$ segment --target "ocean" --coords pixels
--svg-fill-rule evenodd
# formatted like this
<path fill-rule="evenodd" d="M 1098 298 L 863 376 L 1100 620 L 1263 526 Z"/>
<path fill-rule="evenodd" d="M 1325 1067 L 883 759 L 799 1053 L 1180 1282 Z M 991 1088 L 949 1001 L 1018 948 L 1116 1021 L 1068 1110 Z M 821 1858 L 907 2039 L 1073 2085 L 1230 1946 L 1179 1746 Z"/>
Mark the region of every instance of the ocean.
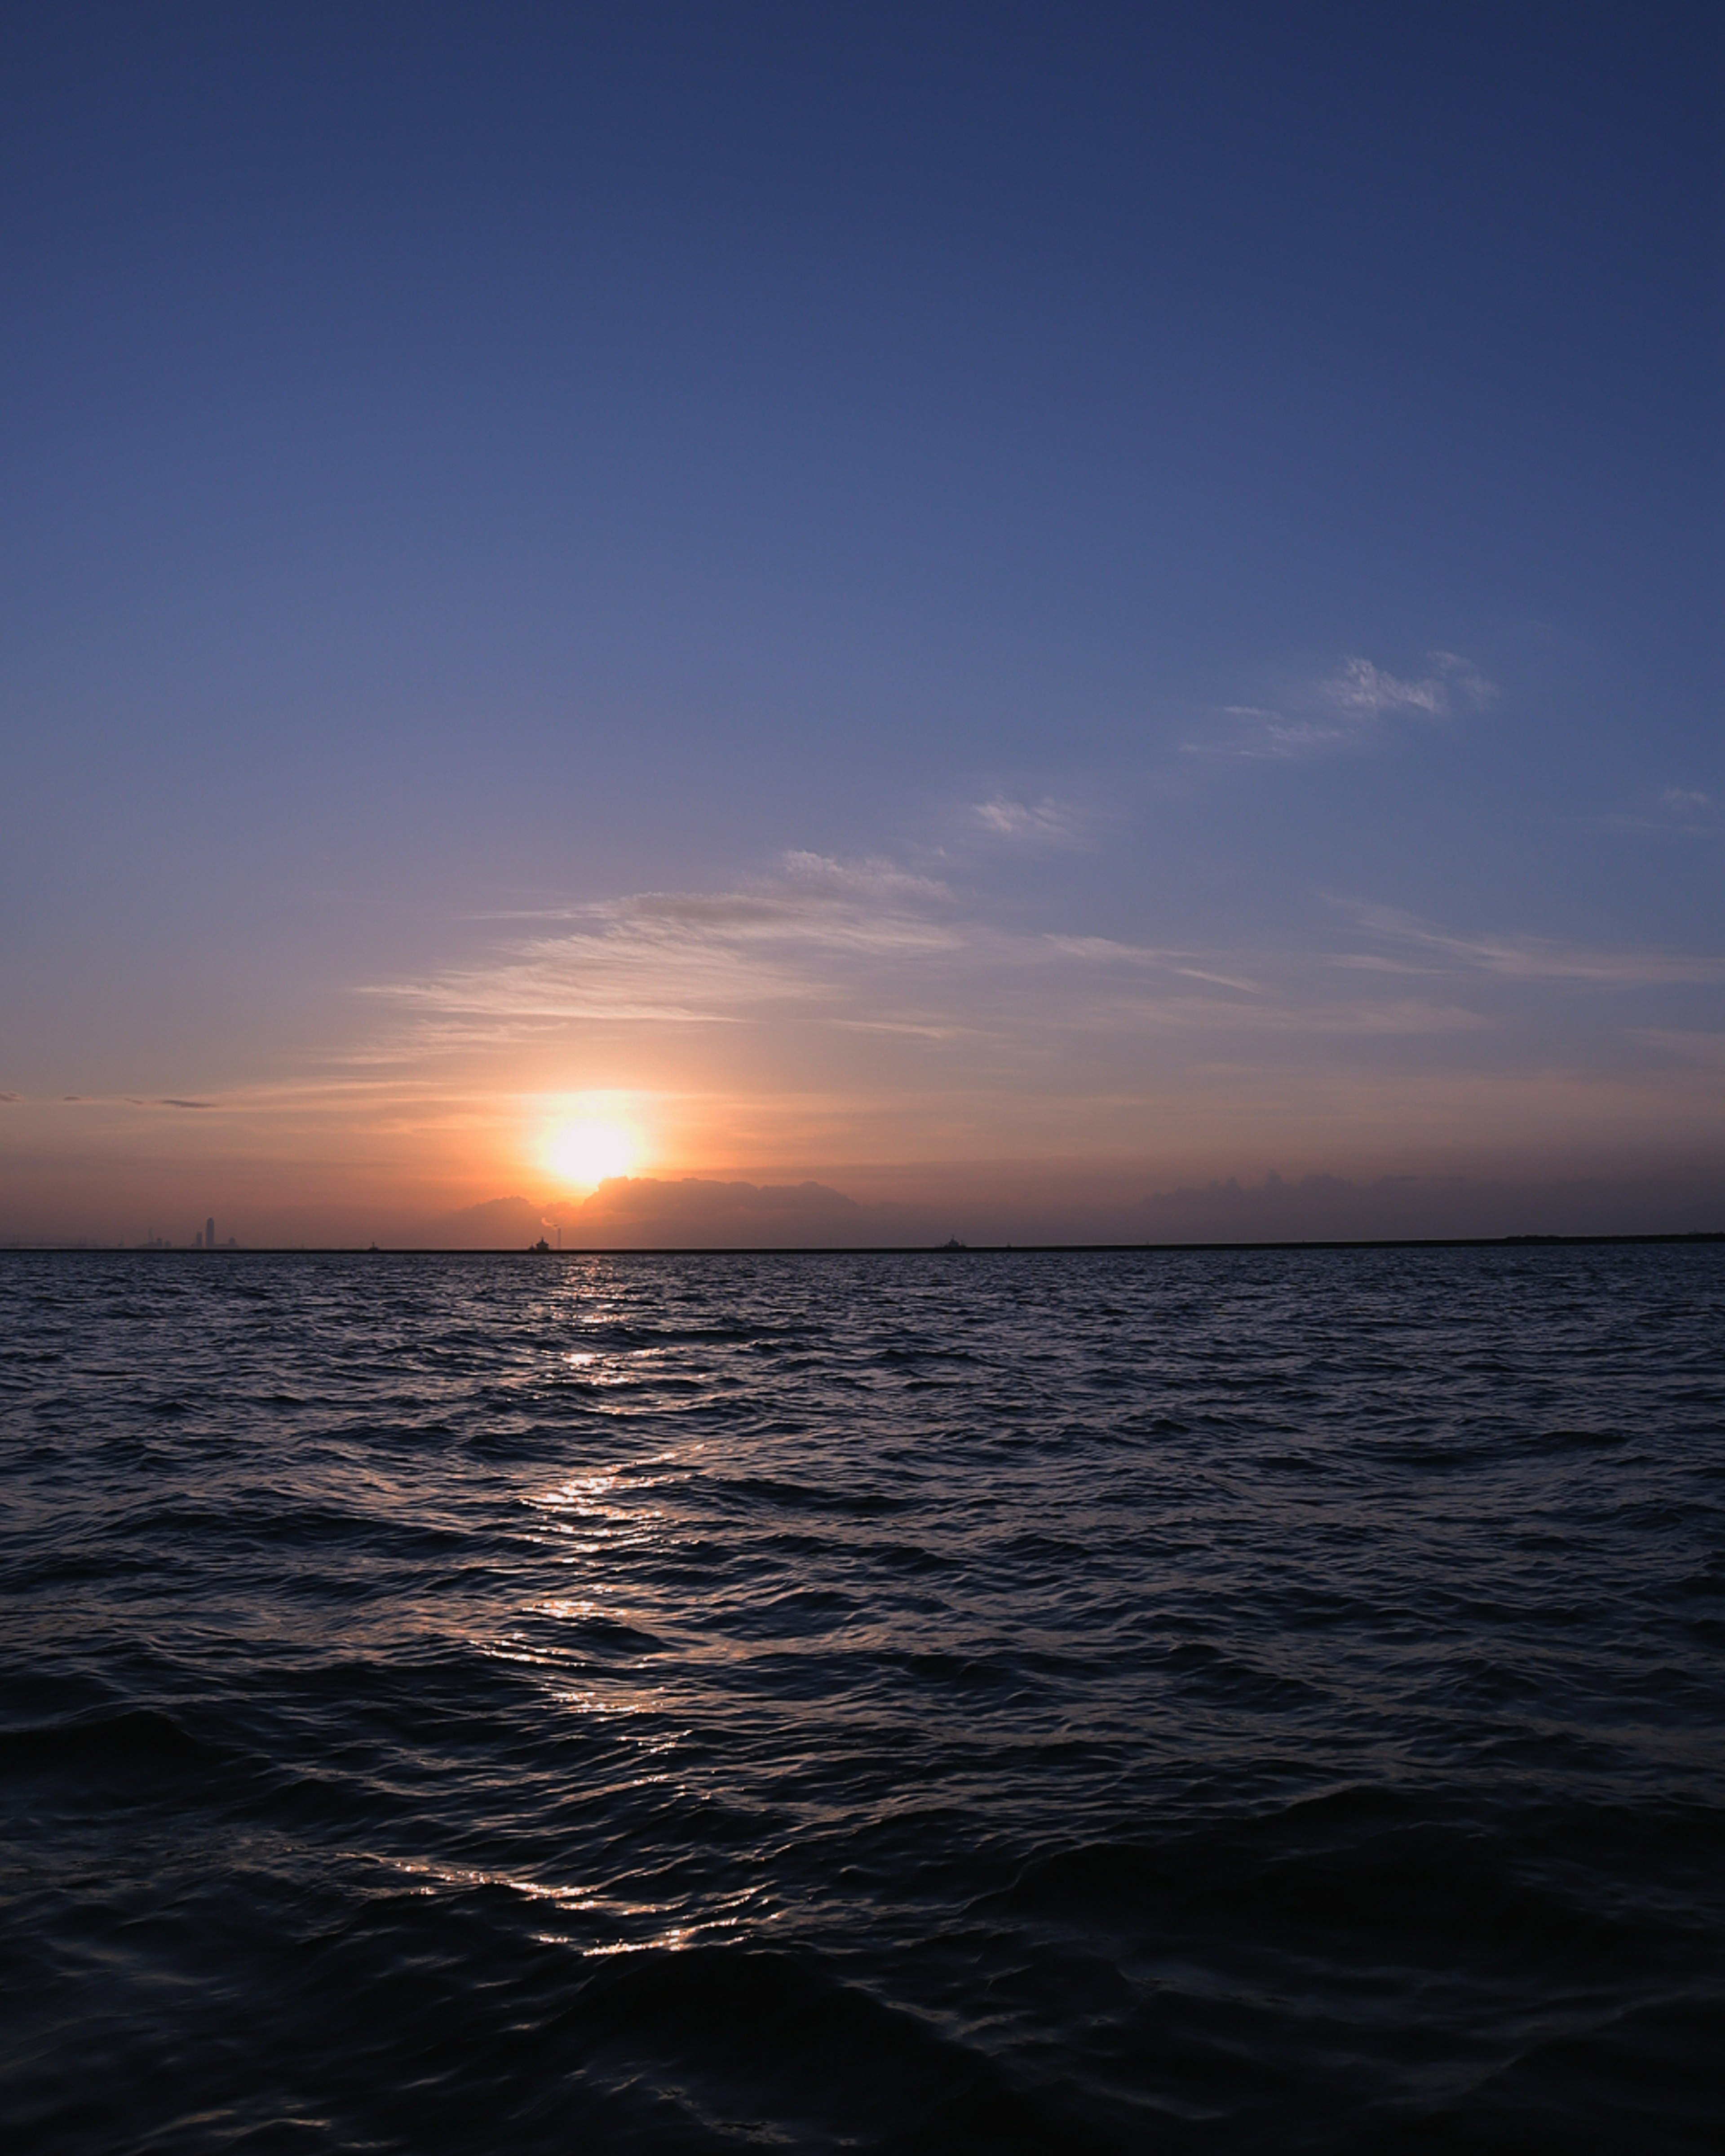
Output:
<path fill-rule="evenodd" d="M 1717 1246 L 583 1257 L 11 1253 L 0 1258 L 0 2132 L 16 2151 L 1696 2150 L 1725 2141 L 1725 1254 Z"/>

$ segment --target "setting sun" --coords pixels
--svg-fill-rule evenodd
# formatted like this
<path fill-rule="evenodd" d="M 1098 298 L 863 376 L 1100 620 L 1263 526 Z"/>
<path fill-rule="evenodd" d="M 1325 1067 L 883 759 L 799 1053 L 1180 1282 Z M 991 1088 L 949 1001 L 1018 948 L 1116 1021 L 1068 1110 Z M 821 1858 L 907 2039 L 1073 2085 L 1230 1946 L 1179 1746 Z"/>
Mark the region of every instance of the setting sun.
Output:
<path fill-rule="evenodd" d="M 571 1121 L 556 1127 L 546 1148 L 547 1163 L 560 1178 L 575 1187 L 594 1187 L 608 1178 L 629 1173 L 639 1152 L 637 1137 L 629 1127 L 617 1122 L 588 1119 Z"/>

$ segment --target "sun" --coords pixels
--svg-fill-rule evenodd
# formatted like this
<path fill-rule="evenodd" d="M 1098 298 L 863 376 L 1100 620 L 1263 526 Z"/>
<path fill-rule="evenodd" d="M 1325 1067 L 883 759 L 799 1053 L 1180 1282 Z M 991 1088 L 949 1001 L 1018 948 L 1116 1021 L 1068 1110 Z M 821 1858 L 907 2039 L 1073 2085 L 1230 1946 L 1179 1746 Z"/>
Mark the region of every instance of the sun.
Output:
<path fill-rule="evenodd" d="M 609 1178 L 629 1174 L 637 1157 L 638 1143 L 633 1131 L 617 1122 L 588 1119 L 567 1122 L 555 1127 L 545 1151 L 547 1165 L 565 1183 L 578 1187 L 594 1187 Z"/>

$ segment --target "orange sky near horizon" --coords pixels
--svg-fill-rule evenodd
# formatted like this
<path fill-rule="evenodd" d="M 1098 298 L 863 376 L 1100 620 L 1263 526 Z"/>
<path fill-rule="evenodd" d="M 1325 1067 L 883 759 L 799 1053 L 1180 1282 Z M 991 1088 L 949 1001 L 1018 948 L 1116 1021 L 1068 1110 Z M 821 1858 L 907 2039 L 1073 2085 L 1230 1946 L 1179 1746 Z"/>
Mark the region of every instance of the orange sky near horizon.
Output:
<path fill-rule="evenodd" d="M 1466 1176 L 1515 1181 L 1706 1173 L 1721 1157 L 1719 1035 L 1670 1020 L 1716 992 L 1717 963 L 1666 952 L 1455 937 L 1395 916 L 1343 918 L 1320 947 L 1157 950 L 1010 923 L 927 875 L 795 858 L 778 874 L 727 894 L 644 898 L 587 910 L 445 971 L 356 986 L 345 1002 L 349 1035 L 294 1057 L 295 1068 L 199 1091 L 10 1099 L 0 1106 L 0 1237 L 141 1240 L 151 1229 L 179 1240 L 213 1211 L 244 1241 L 391 1234 L 506 1195 L 567 1215 L 606 1174 L 827 1182 L 865 1204 L 1005 1206 L 1003 1216 L 1096 1222 L 1153 1191 L 1235 1179 Z"/>

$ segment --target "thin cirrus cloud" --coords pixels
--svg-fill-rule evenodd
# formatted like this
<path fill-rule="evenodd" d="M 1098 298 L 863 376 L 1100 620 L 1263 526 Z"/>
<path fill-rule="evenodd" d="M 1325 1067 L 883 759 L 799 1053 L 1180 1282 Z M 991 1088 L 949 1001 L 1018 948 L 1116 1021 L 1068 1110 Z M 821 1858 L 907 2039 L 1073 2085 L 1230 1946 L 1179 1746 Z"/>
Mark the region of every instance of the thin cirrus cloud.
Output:
<path fill-rule="evenodd" d="M 644 892 L 567 911 L 562 932 L 531 936 L 480 965 L 372 987 L 369 993 L 469 1040 L 487 1031 L 500 1039 L 563 1023 L 731 1024 L 801 1012 L 852 1016 L 859 993 L 912 970 L 926 973 L 956 956 L 966 942 L 942 885 L 877 859 L 848 864 L 808 851 L 785 855 L 780 875 L 724 892 Z"/>
<path fill-rule="evenodd" d="M 1589 983 L 1604 988 L 1717 983 L 1725 979 L 1725 956 L 1645 947 L 1592 946 L 1522 934 L 1461 936 L 1390 908 L 1357 908 L 1356 923 L 1392 947 L 1390 951 L 1337 952 L 1332 963 L 1345 968 L 1408 973 L 1475 973 L 1527 982 Z"/>
<path fill-rule="evenodd" d="M 394 1055 L 489 1049 L 605 1029 L 723 1028 L 747 1036 L 767 1069 L 791 1032 L 872 1033 L 925 1043 L 968 1044 L 977 1083 L 1028 1062 L 1111 1061 L 1137 1041 L 1223 1042 L 1258 1035 L 1513 1033 L 1534 1023 L 1532 1006 L 1507 1011 L 1487 992 L 1494 978 L 1531 987 L 1669 988 L 1725 979 L 1725 958 L 1645 948 L 1599 948 L 1522 934 L 1466 935 L 1385 908 L 1353 907 L 1345 947 L 1319 927 L 1305 945 L 1249 950 L 1169 945 L 1004 924 L 978 899 L 878 859 L 852 865 L 811 853 L 790 853 L 777 874 L 729 891 L 639 894 L 568 911 L 558 931 L 514 941 L 480 963 L 375 986 L 368 992 L 395 1013 Z M 1445 979 L 1443 992 L 1426 1000 L 1404 985 L 1421 975 Z"/>
<path fill-rule="evenodd" d="M 1498 691 L 1469 660 L 1455 654 L 1437 650 L 1429 654 L 1430 674 L 1418 680 L 1401 680 L 1363 658 L 1346 659 L 1337 674 L 1318 685 L 1317 694 L 1336 710 L 1363 721 L 1400 711 L 1421 712 L 1432 716 L 1445 716 L 1459 706 L 1481 710 L 1495 700 Z"/>
<path fill-rule="evenodd" d="M 652 1173 L 731 1174 L 839 1163 L 922 1163 L 918 1175 L 968 1159 L 1100 1161 L 1173 1147 L 1190 1158 L 1234 1160 L 1244 1131 L 1268 1158 L 1350 1169 L 1368 1158 L 1476 1158 L 1482 1147 L 1626 1143 L 1626 1134 L 1692 1138 L 1714 1111 L 1708 1065 L 1670 1045 L 1698 1022 L 1694 984 L 1725 978 L 1725 961 L 1644 948 L 1603 950 L 1522 934 L 1474 935 L 1388 910 L 1354 907 L 1241 946 L 1079 932 L 1055 910 L 1027 920 L 1021 891 L 1001 906 L 987 890 L 937 880 L 879 858 L 852 862 L 799 851 L 783 856 L 775 872 L 728 890 L 636 894 L 569 910 L 555 927 L 511 938 L 478 962 L 372 988 L 373 1029 L 347 1060 L 353 1074 L 398 1091 L 394 1116 L 530 1119 L 567 1091 L 608 1091 L 633 1101 Z"/>
<path fill-rule="evenodd" d="M 1104 1042 L 1213 1030 L 1411 1029 L 1421 1022 L 1416 1004 L 1404 1001 L 1388 1016 L 1363 990 L 1351 1008 L 1327 993 L 1318 1007 L 1291 989 L 1286 965 L 1237 951 L 1003 925 L 978 899 L 879 859 L 853 864 L 793 851 L 776 875 L 724 892 L 642 893 L 568 911 L 559 930 L 515 941 L 482 963 L 372 986 L 367 992 L 408 1022 L 401 1047 L 505 1045 L 581 1025 L 752 1028 L 763 1039 L 790 1024 L 992 1044 L 989 1054 L 1009 1063 L 1081 1034 Z M 1429 1014 L 1432 1030 L 1449 1030 L 1471 1020 L 1448 1008 Z"/>
<path fill-rule="evenodd" d="M 1361 746 L 1376 736 L 1384 721 L 1403 714 L 1430 721 L 1486 709 L 1502 692 L 1472 662 L 1453 652 L 1429 653 L 1425 674 L 1403 678 L 1359 655 L 1347 656 L 1330 675 L 1297 685 L 1276 706 L 1240 704 L 1223 706 L 1219 722 L 1205 737 L 1182 744 L 1186 753 L 1241 761 L 1294 761 Z"/>
<path fill-rule="evenodd" d="M 1608 949 L 1512 932 L 1482 936 L 1381 907 L 1336 907 L 1293 932 L 1234 945 L 1086 932 L 1056 900 L 1028 919 L 1023 898 L 935 879 L 879 856 L 852 861 L 797 850 L 765 875 L 727 889 L 639 893 L 495 922 L 492 947 L 474 960 L 368 986 L 359 1025 L 287 1070 L 187 1115 L 197 1096 L 157 1096 L 162 1158 L 264 1152 L 407 1189 L 426 1173 L 534 1188 L 543 1128 L 570 1094 L 614 1095 L 643 1132 L 646 1173 L 707 1175 L 845 1163 L 918 1164 L 922 1177 L 962 1160 L 1100 1162 L 1172 1152 L 1234 1173 L 1245 1156 L 1343 1170 L 1427 1149 L 1472 1159 L 1483 1144 L 1619 1143 L 1625 1132 L 1691 1137 L 1717 1119 L 1716 1024 L 1695 988 L 1725 978 L 1725 959 L 1642 947 Z M 98 1112 L 42 1103 L 8 1115 L 61 1118 Z M 144 1142 L 108 1114 L 113 1145 Z"/>
<path fill-rule="evenodd" d="M 1667 784 L 1643 797 L 1638 807 L 1608 814 L 1597 819 L 1597 827 L 1615 831 L 1667 839 L 1715 839 L 1725 829 L 1718 803 L 1708 793 L 1692 785 Z"/>
<path fill-rule="evenodd" d="M 991 838 L 1016 844 L 1054 848 L 1079 845 L 1085 835 L 1084 819 L 1074 804 L 1045 797 L 1034 805 L 999 794 L 973 806 L 973 821 Z"/>
<path fill-rule="evenodd" d="M 483 963 L 372 989 L 413 1022 L 414 1040 L 499 1043 L 575 1024 L 773 1028 L 811 1023 L 944 1039 L 983 1030 L 1022 1038 L 1042 1009 L 1117 1018 L 1123 985 L 1154 971 L 1169 978 L 1188 956 L 1120 942 L 1005 931 L 961 904 L 944 886 L 877 860 L 855 865 L 793 852 L 778 875 L 726 892 L 639 894 L 575 911 L 562 933 L 524 938 Z"/>

